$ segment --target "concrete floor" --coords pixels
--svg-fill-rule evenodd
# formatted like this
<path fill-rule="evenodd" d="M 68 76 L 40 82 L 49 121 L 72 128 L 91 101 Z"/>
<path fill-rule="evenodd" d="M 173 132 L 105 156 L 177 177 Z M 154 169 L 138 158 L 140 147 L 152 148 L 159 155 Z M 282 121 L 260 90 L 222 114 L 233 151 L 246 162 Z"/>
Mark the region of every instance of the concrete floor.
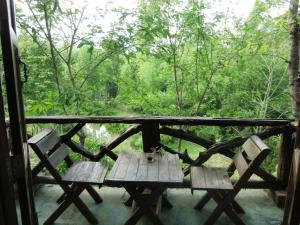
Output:
<path fill-rule="evenodd" d="M 201 191 L 195 191 L 193 196 L 189 189 L 168 189 L 168 198 L 174 206 L 172 209 L 163 209 L 161 219 L 165 225 L 201 225 L 211 213 L 215 206 L 214 202 L 211 200 L 201 212 L 192 208 L 204 193 Z M 262 190 L 244 190 L 239 193 L 236 200 L 241 204 L 247 213 L 241 216 L 241 217 L 247 225 L 280 225 L 283 215 L 283 211 L 275 206 L 273 202 L 268 197 L 266 192 Z M 122 202 L 125 196 L 123 188 L 113 188 L 103 187 L 98 191 L 103 199 L 103 203 L 95 204 L 86 191 L 79 195 L 98 219 L 100 225 L 122 225 L 128 219 L 131 214 L 131 208 L 123 205 Z M 42 185 L 36 193 L 36 207 L 39 218 L 39 223 L 42 224 L 50 214 L 57 207 L 56 200 L 62 192 L 58 186 L 54 185 Z M 89 224 L 73 204 L 59 217 L 55 224 L 58 225 L 87 225 Z M 226 215 L 222 214 L 216 225 L 223 225 L 232 224 Z M 137 224 L 144 225 L 153 224 L 146 218 L 145 217 Z"/>

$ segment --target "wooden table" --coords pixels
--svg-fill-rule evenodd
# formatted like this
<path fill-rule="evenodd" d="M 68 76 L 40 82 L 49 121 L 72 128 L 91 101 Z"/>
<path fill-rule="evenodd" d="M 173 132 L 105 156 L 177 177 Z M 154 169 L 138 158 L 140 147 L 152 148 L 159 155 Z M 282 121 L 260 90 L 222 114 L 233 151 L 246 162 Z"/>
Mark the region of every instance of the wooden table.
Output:
<path fill-rule="evenodd" d="M 139 208 L 134 213 L 127 221 L 126 225 L 136 224 L 143 215 L 147 215 L 152 220 L 153 224 L 159 225 L 163 225 L 158 216 L 151 207 L 155 203 L 160 199 L 162 194 L 166 188 L 177 187 L 182 185 L 184 175 L 181 168 L 178 156 L 177 155 L 165 154 L 164 155 L 138 152 L 123 152 L 119 154 L 118 158 L 105 182 L 112 186 L 124 187 L 137 204 Z M 141 193 L 144 188 L 147 188 L 151 190 L 150 194 L 146 196 Z M 153 161 L 148 160 L 149 155 L 153 157 Z"/>

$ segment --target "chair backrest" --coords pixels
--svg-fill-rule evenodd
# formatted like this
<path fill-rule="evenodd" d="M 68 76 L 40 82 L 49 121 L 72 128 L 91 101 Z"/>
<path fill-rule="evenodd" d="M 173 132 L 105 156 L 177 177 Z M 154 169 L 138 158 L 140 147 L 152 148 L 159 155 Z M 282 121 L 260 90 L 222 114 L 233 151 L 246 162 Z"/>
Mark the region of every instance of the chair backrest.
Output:
<path fill-rule="evenodd" d="M 236 182 L 234 186 L 241 187 L 247 182 L 256 170 L 261 164 L 269 153 L 270 152 L 270 148 L 265 144 L 263 142 L 259 137 L 254 135 L 255 136 L 252 136 L 246 140 L 242 147 L 242 151 L 238 152 L 234 157 L 233 160 L 235 167 L 238 172 L 240 176 L 239 180 Z"/>
<path fill-rule="evenodd" d="M 61 179 L 61 177 L 57 169 L 57 166 L 67 157 L 69 153 L 69 149 L 68 148 L 65 144 L 61 144 L 60 138 L 55 131 L 56 130 L 50 129 L 46 129 L 29 139 L 28 142 L 31 147 L 44 165 L 50 173 L 56 180 Z"/>

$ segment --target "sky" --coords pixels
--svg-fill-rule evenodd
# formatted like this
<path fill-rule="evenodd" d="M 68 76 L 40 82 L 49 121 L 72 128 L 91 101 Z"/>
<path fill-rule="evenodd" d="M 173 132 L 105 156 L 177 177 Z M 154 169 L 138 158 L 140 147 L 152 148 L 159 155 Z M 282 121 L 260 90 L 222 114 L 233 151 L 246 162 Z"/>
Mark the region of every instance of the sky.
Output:
<path fill-rule="evenodd" d="M 207 18 L 210 19 L 210 14 L 212 20 L 212 15 L 218 12 L 222 12 L 229 15 L 227 16 L 234 15 L 243 18 L 247 18 L 253 7 L 255 3 L 255 0 L 210 0 L 211 4 L 211 8 L 207 12 Z M 116 8 L 120 7 L 128 9 L 132 9 L 137 7 L 138 0 L 103 0 L 99 1 L 95 0 L 85 0 L 88 5 L 88 10 L 91 14 L 96 7 L 103 9 L 108 8 Z M 110 26 L 109 23 L 114 23 L 117 19 L 116 15 L 112 13 L 107 13 L 104 19 L 107 23 L 102 24 L 104 30 L 108 30 Z M 79 4 L 79 1 L 75 1 L 75 4 Z M 85 1 L 81 1 L 82 3 Z"/>
<path fill-rule="evenodd" d="M 72 5 L 77 8 L 86 7 L 85 14 L 89 19 L 85 22 L 88 23 L 92 20 L 97 20 L 101 26 L 103 35 L 107 32 L 111 30 L 113 24 L 117 22 L 118 18 L 118 14 L 111 9 L 117 8 L 132 9 L 137 8 L 139 0 L 70 0 Z M 204 11 L 205 15 L 206 22 L 209 22 L 213 20 L 216 13 L 222 13 L 226 16 L 227 20 L 223 20 L 218 23 L 215 28 L 218 30 L 227 29 L 234 30 L 233 18 L 238 17 L 242 19 L 246 19 L 253 8 L 256 0 L 201 0 L 210 3 L 210 8 Z M 286 11 L 288 7 L 288 0 L 286 0 L 286 4 L 283 4 L 280 8 L 276 9 L 269 9 L 273 16 L 278 16 Z M 88 24 L 83 24 L 80 29 L 83 33 L 87 31 Z M 97 9 L 101 9 L 105 13 L 103 18 L 99 18 L 99 14 Z M 61 5 L 65 3 L 64 1 L 60 1 Z"/>
<path fill-rule="evenodd" d="M 253 8 L 256 0 L 206 0 L 211 3 L 211 8 L 207 10 L 207 20 L 213 19 L 213 15 L 221 12 L 228 16 L 228 18 L 237 17 L 244 19 L 246 19 Z M 138 0 L 81 0 L 73 0 L 75 4 L 88 4 L 87 10 L 89 14 L 93 14 L 96 8 L 107 9 L 117 8 L 120 7 L 128 9 L 132 9 L 137 7 Z M 111 12 L 107 13 L 103 19 L 102 26 L 104 30 L 109 30 L 112 23 L 117 21 L 117 15 Z M 281 8 L 277 9 L 272 9 L 273 16 L 277 16 L 282 13 L 286 11 L 288 6 L 287 4 L 283 4 Z M 227 24 L 221 24 L 224 29 L 224 25 L 230 29 L 231 27 L 230 21 L 227 21 Z"/>

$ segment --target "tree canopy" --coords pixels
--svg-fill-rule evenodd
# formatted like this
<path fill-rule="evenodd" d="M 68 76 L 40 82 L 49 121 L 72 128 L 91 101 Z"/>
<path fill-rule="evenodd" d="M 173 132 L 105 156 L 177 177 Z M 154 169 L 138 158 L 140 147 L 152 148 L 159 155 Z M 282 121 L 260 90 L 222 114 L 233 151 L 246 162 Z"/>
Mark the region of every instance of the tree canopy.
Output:
<path fill-rule="evenodd" d="M 207 10 L 213 7 L 210 1 L 190 0 L 181 1 L 149 0 L 140 0 L 136 8 L 131 9 L 117 8 L 111 9 L 119 19 L 110 26 L 108 31 L 104 31 L 101 21 L 107 11 L 98 9 L 96 17 L 86 14 L 86 6 L 75 7 L 72 1 L 49 0 L 45 1 L 23 0 L 18 5 L 17 18 L 20 33 L 21 56 L 28 65 L 30 78 L 25 87 L 26 110 L 29 115 L 50 115 L 57 114 L 96 115 L 142 114 L 151 115 L 175 115 L 262 118 L 284 118 L 291 117 L 290 97 L 288 91 L 287 61 L 289 54 L 287 19 L 287 12 L 283 11 L 279 16 L 272 15 L 272 8 L 281 6 L 286 2 L 275 0 L 271 1 L 257 0 L 253 9 L 247 18 L 240 18 L 230 14 L 217 13 L 209 16 Z"/>

